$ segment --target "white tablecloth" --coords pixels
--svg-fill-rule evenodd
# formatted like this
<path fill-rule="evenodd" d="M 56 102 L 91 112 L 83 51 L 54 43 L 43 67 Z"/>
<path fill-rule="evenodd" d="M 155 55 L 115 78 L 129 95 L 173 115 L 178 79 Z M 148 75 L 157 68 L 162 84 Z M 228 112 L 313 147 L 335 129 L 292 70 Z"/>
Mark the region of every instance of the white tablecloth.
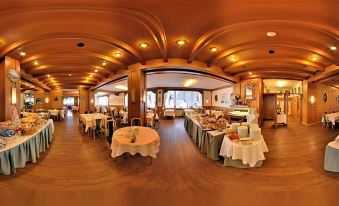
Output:
<path fill-rule="evenodd" d="M 94 113 L 92 114 L 81 114 L 80 116 L 81 120 L 85 125 L 85 132 L 89 131 L 88 130 L 88 128 L 93 127 L 95 125 L 94 122 L 95 119 L 104 119 L 104 120 L 108 118 L 108 116 L 100 114 L 101 113 Z M 102 121 L 102 125 L 104 125 L 105 121 Z"/>
<path fill-rule="evenodd" d="M 286 114 L 282 113 L 278 114 L 277 115 L 277 123 L 279 124 L 283 124 L 281 123 L 287 124 L 287 119 Z"/>
<path fill-rule="evenodd" d="M 258 115 L 256 114 L 249 114 L 246 116 L 247 122 L 247 123 L 258 124 Z"/>
<path fill-rule="evenodd" d="M 240 117 L 244 118 L 248 115 L 250 114 L 247 112 L 235 111 L 231 111 L 233 112 L 228 112 L 228 115 L 235 117 Z"/>
<path fill-rule="evenodd" d="M 65 117 L 65 113 L 64 110 L 49 110 L 50 115 L 53 116 L 58 116 L 59 112 L 60 114 L 60 115 L 63 119 Z"/>
<path fill-rule="evenodd" d="M 243 145 L 238 141 L 233 141 L 228 138 L 229 137 L 225 135 L 225 136 L 222 143 L 221 149 L 219 154 L 222 156 L 230 157 L 234 160 L 242 160 L 243 165 L 244 164 L 249 164 L 251 168 L 252 167 L 256 167 L 255 166 L 258 161 L 265 160 L 264 153 L 264 152 L 268 152 L 268 149 L 266 144 L 263 138 L 263 136 L 261 136 L 261 140 L 257 141 L 252 141 L 252 145 Z"/>
<path fill-rule="evenodd" d="M 327 120 L 329 121 L 334 125 L 336 120 L 339 120 L 339 112 L 334 113 L 326 114 Z"/>
<path fill-rule="evenodd" d="M 125 153 L 129 153 L 134 156 L 137 152 L 143 156 L 150 156 L 156 159 L 156 153 L 159 153 L 160 139 L 159 134 L 154 130 L 150 128 L 137 126 L 133 126 L 131 127 L 126 127 L 119 129 L 115 131 L 112 138 L 112 142 L 111 146 L 112 152 L 111 156 L 114 158 L 119 156 Z M 135 143 L 131 143 L 131 138 L 132 134 L 135 129 L 139 130 L 138 132 L 134 132 L 137 139 Z"/>
<path fill-rule="evenodd" d="M 171 109 L 166 109 L 168 110 L 164 110 L 164 116 L 167 116 L 175 118 L 175 111 Z"/>

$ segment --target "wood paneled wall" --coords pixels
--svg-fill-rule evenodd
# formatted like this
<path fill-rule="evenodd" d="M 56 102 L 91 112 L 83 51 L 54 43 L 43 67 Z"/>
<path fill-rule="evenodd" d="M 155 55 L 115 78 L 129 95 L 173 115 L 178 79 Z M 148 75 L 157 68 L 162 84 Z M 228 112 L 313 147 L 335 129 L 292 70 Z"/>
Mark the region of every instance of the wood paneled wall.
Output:
<path fill-rule="evenodd" d="M 50 109 L 61 109 L 62 107 L 62 90 L 51 90 L 50 93 Z M 58 99 L 55 99 L 56 98 Z"/>
<path fill-rule="evenodd" d="M 89 91 L 87 90 L 79 90 L 79 113 L 82 114 L 86 111 L 90 110 L 89 109 Z"/>

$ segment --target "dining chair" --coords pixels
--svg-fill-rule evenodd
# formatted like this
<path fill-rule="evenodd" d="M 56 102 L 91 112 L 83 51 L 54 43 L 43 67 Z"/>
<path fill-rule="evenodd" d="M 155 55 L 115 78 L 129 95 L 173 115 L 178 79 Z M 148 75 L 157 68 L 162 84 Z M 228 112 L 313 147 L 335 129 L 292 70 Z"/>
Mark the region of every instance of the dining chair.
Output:
<path fill-rule="evenodd" d="M 332 125 L 332 122 L 328 120 L 326 114 L 328 113 L 324 112 L 326 113 L 322 115 L 322 130 L 325 126 L 326 131 L 328 127 L 332 127 L 332 131 L 334 129 L 334 125 Z"/>
<path fill-rule="evenodd" d="M 107 135 L 106 139 L 109 144 L 109 146 L 112 142 L 112 138 L 115 128 L 115 124 L 114 126 L 115 120 L 109 120 L 108 122 L 107 120 L 108 132 L 108 137 Z"/>
<path fill-rule="evenodd" d="M 154 129 L 159 129 L 160 127 L 160 119 L 158 114 L 156 113 L 155 112 L 154 121 Z"/>
<path fill-rule="evenodd" d="M 102 123 L 102 119 L 95 119 L 93 120 L 94 122 L 94 126 L 90 128 L 90 132 L 93 132 L 93 137 L 95 142 L 96 138 L 96 135 L 99 135 L 100 132 L 102 138 L 104 139 L 104 132 L 102 126 L 101 128 Z"/>
<path fill-rule="evenodd" d="M 132 118 L 131 121 L 131 126 L 143 126 L 143 122 L 141 118 Z"/>

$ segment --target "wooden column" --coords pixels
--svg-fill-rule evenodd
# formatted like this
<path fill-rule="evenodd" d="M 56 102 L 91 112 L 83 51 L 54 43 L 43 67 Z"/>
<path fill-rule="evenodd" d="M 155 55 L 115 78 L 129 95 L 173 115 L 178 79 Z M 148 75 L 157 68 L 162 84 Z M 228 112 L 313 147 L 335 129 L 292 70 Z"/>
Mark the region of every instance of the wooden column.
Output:
<path fill-rule="evenodd" d="M 79 91 L 79 114 L 83 114 L 84 112 L 89 110 L 89 90 L 85 90 L 81 89 Z"/>
<path fill-rule="evenodd" d="M 138 69 L 139 70 L 130 71 L 128 74 L 128 117 L 129 121 L 133 118 L 142 118 L 143 122 L 145 122 L 145 111 L 146 103 L 145 105 L 146 97 L 146 86 L 145 88 L 146 83 L 146 79 L 145 75 L 143 71 Z"/>
<path fill-rule="evenodd" d="M 10 81 L 8 77 L 8 71 L 11 69 L 15 69 L 20 76 L 20 63 L 19 61 L 12 58 L 6 56 L 1 60 L 0 69 L 0 121 L 12 120 L 11 119 L 11 118 L 12 95 L 16 95 L 16 103 L 15 105 L 19 114 L 21 109 L 20 104 L 21 106 L 20 91 L 20 79 L 16 82 L 15 83 Z M 12 93 L 12 89 L 16 89 L 16 94 L 12 94 Z"/>

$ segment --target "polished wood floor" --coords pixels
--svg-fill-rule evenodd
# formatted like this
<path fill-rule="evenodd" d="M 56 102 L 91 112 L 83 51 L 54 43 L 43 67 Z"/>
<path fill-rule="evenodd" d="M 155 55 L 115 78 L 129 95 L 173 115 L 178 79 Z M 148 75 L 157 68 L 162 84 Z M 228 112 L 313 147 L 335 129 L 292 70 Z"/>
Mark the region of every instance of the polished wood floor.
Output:
<path fill-rule="evenodd" d="M 322 131 L 321 126 L 304 126 L 292 121 L 288 128 L 270 129 L 263 129 L 263 134 L 270 151 L 266 155 L 266 160 L 262 168 L 248 169 L 242 169 L 223 167 L 221 162 L 212 161 L 199 151 L 197 147 L 188 136 L 183 126 L 183 119 L 167 120 L 162 120 L 159 132 L 161 137 L 160 153 L 151 165 L 148 158 L 127 156 L 114 160 L 110 156 L 110 152 L 101 140 L 94 141 L 88 136 L 82 136 L 78 130 L 78 117 L 67 117 L 65 122 L 55 122 L 55 137 L 52 145 L 48 152 L 44 153 L 37 164 L 27 164 L 26 168 L 18 169 L 15 174 L 8 176 L 0 176 L 0 191 L 40 192 L 105 191 L 134 190 L 166 192 L 188 191 L 192 192 L 225 190 L 238 191 L 294 191 L 318 189 L 331 189 L 339 191 L 339 174 L 323 171 L 323 164 L 324 152 L 326 144 L 339 134 L 339 130 L 333 131 Z"/>

